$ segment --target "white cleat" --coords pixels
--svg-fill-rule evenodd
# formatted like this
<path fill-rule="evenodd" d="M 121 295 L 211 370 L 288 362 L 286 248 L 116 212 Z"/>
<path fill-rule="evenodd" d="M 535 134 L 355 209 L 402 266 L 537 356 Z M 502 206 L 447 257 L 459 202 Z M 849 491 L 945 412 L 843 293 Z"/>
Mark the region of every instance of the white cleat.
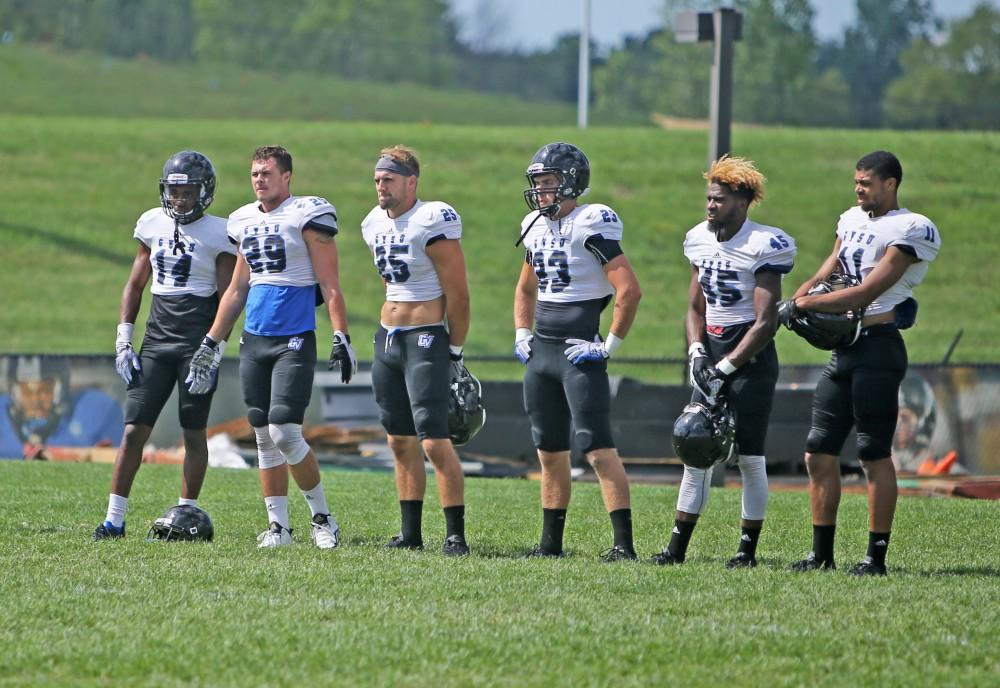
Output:
<path fill-rule="evenodd" d="M 275 548 L 293 544 L 292 530 L 283 527 L 278 522 L 272 522 L 267 530 L 257 536 L 258 548 Z"/>
<path fill-rule="evenodd" d="M 317 547 L 321 549 L 336 549 L 340 544 L 340 530 L 336 521 L 332 516 L 325 514 L 317 514 L 313 519 L 311 525 L 311 538 Z"/>

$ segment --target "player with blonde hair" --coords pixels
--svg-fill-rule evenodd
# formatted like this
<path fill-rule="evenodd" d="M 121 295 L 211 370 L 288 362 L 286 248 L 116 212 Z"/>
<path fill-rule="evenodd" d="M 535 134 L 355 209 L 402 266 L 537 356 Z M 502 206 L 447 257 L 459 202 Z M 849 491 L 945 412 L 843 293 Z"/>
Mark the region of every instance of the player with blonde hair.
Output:
<path fill-rule="evenodd" d="M 782 276 L 792 269 L 796 249 L 794 241 L 782 230 L 748 220 L 749 207 L 763 199 L 765 179 L 751 160 L 726 156 L 715 162 L 704 176 L 707 182 L 706 220 L 689 230 L 684 241 L 684 252 L 692 267 L 686 323 L 691 383 L 694 388 L 692 402 L 713 410 L 726 403 L 735 415 L 737 456 L 743 483 L 741 533 L 738 553 L 726 563 L 727 568 L 756 567 L 756 547 L 765 516 L 768 493 L 764 444 L 779 366 L 773 338 L 777 328 L 777 305 L 780 300 Z M 658 565 L 683 564 L 695 525 L 708 500 L 713 466 L 698 468 L 686 465 L 679 493 L 674 526 L 668 547 L 652 559 Z"/>

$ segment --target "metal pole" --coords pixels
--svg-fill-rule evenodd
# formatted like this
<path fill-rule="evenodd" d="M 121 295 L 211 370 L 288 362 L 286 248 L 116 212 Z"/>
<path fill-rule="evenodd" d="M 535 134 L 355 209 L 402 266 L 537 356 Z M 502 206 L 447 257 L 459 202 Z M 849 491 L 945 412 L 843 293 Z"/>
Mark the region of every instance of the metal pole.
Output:
<path fill-rule="evenodd" d="M 727 8 L 715 9 L 713 15 L 714 41 L 714 60 L 711 74 L 710 133 L 708 166 L 723 155 L 731 152 L 732 91 L 733 79 L 733 47 L 737 17 L 735 10 Z"/>
<path fill-rule="evenodd" d="M 590 39 L 590 15 L 591 5 L 590 0 L 582 0 L 582 23 L 580 35 L 579 57 L 578 94 L 578 128 L 585 129 L 588 125 L 590 59 L 589 43 Z"/>

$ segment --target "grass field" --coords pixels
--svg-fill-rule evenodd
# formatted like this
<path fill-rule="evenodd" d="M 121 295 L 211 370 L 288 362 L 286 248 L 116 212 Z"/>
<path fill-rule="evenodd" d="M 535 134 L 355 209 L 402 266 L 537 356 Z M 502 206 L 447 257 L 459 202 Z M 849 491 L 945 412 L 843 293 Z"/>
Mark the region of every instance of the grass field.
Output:
<path fill-rule="evenodd" d="M 716 490 L 683 567 L 664 569 L 645 563 L 602 564 L 597 554 L 610 544 L 610 530 L 596 485 L 576 484 L 565 537 L 570 556 L 560 561 L 526 561 L 518 558 L 537 538 L 540 521 L 537 484 L 525 481 L 469 479 L 467 528 L 474 555 L 458 562 L 439 555 L 444 522 L 433 498 L 426 504 L 424 553 L 389 553 L 379 547 L 399 526 L 391 475 L 325 471 L 324 480 L 347 540 L 340 551 L 320 552 L 307 543 L 305 503 L 292 495 L 292 525 L 304 539 L 286 549 L 262 552 L 253 543 L 264 519 L 254 472 L 211 469 L 201 504 L 213 515 L 217 538 L 212 544 L 144 543 L 145 529 L 175 497 L 180 473 L 176 467 L 144 466 L 131 500 L 126 541 L 91 543 L 89 534 L 103 516 L 110 466 L 0 462 L 0 566 L 4 621 L 0 626 L 0 686 L 25 685 L 403 685 L 612 686 L 645 685 L 989 686 L 1000 671 L 995 639 L 1000 631 L 1000 537 L 996 502 L 902 497 L 893 538 L 888 579 L 854 580 L 842 573 L 795 575 L 784 570 L 809 547 L 807 496 L 800 492 L 773 493 L 758 569 L 728 573 L 721 564 L 733 553 L 738 535 L 739 490 Z M 666 544 L 677 488 L 636 486 L 633 501 L 638 550 L 647 557 Z M 862 556 L 866 542 L 864 497 L 845 494 L 837 553 L 842 568 Z"/>
<path fill-rule="evenodd" d="M 229 120 L 178 120 L 1 116 L 0 165 L 10 172 L 0 190 L 0 239 L 4 248 L 4 308 L 0 310 L 0 351 L 103 352 L 111 350 L 121 290 L 134 252 L 131 230 L 138 214 L 158 203 L 156 182 L 164 159 L 175 150 L 193 146 L 211 156 L 219 172 L 219 189 L 212 211 L 223 216 L 249 199 L 248 156 L 257 144 L 280 141 L 297 156 L 293 193 L 327 195 L 339 209 L 342 276 L 354 333 L 373 330 L 383 290 L 357 226 L 374 202 L 370 167 L 381 146 L 400 141 L 414 145 L 423 154 L 422 197 L 449 200 L 462 213 L 473 298 L 473 324 L 468 349 L 470 354 L 509 354 L 512 292 L 522 255 L 513 245 L 525 209 L 521 196 L 524 166 L 541 142 L 566 138 L 586 149 L 594 165 L 592 201 L 610 203 L 625 221 L 625 248 L 634 265 L 646 294 L 622 356 L 684 356 L 682 321 L 689 270 L 680 251 L 683 233 L 703 216 L 704 133 L 610 128 L 591 129 L 284 122 Z M 852 203 L 853 164 L 860 154 L 882 146 L 897 151 L 907 169 L 901 201 L 935 219 L 943 237 L 943 250 L 916 294 L 922 303 L 917 327 L 906 334 L 912 362 L 938 362 L 960 327 L 966 331 L 954 361 L 999 361 L 1000 351 L 993 314 L 1000 311 L 1000 295 L 989 275 L 1000 259 L 1000 244 L 990 239 L 987 219 L 1000 214 L 1000 197 L 983 171 L 1000 151 L 1000 134 L 861 132 L 752 128 L 735 130 L 735 149 L 756 159 L 769 178 L 768 197 L 752 217 L 784 228 L 796 238 L 801 252 L 786 287 L 791 290 L 812 273 L 830 249 L 836 217 Z M 777 343 L 783 363 L 821 362 L 826 357 L 789 333 L 781 332 Z M 372 355 L 364 333 L 357 337 L 361 358 Z"/>

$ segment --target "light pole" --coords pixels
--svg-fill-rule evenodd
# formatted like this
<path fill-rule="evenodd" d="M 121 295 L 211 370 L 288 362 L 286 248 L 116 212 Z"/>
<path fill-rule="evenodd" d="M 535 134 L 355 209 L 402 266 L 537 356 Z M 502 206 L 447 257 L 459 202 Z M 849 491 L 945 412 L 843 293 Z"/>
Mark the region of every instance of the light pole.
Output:
<path fill-rule="evenodd" d="M 578 128 L 585 129 L 588 125 L 590 59 L 589 45 L 590 41 L 590 16 L 591 4 L 590 0 L 581 0 L 582 6 L 582 22 L 580 34 L 579 55 L 578 90 Z"/>

